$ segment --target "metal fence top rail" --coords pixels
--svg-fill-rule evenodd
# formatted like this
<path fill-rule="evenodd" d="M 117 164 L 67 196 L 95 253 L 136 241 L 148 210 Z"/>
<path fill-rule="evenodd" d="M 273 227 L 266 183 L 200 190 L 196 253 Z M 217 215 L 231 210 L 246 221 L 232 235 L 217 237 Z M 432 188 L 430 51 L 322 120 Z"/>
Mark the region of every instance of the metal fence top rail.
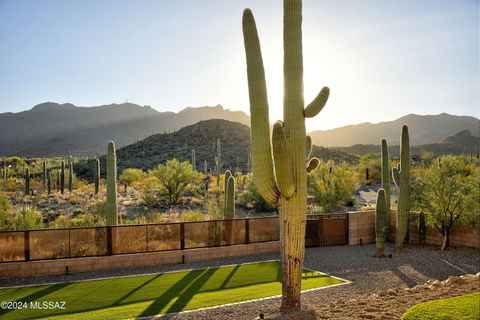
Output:
<path fill-rule="evenodd" d="M 7 230 L 0 230 L 0 235 L 1 233 L 30 232 L 56 231 L 82 230 L 87 229 L 105 229 L 110 227 L 114 228 L 137 227 L 161 226 L 172 225 L 191 224 L 220 222 L 233 221 L 257 220 L 277 218 L 280 216 L 276 215 L 274 216 L 250 217 L 245 218 L 224 220 L 225 219 L 209 220 L 200 221 L 170 222 L 158 223 L 136 224 L 129 224 L 106 226 L 81 226 L 77 227 L 55 228 L 31 229 Z"/>

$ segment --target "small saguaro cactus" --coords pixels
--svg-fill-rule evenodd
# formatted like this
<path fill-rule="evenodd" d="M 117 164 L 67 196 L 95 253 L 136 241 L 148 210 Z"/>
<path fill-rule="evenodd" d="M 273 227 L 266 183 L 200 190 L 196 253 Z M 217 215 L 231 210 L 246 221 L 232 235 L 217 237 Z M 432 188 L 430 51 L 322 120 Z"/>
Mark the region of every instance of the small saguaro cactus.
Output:
<path fill-rule="evenodd" d="M 43 185 L 44 190 L 45 190 L 47 182 L 47 165 L 46 161 L 43 161 L 42 179 Z"/>
<path fill-rule="evenodd" d="M 60 170 L 57 170 L 56 179 L 56 185 L 57 191 L 60 191 L 60 179 L 61 181 L 60 177 L 61 173 L 60 175 Z"/>
<path fill-rule="evenodd" d="M 380 188 L 377 193 L 376 209 L 375 222 L 376 246 L 376 257 L 384 257 L 385 235 L 385 221 L 387 213 L 386 198 L 385 190 L 382 188 Z"/>
<path fill-rule="evenodd" d="M 195 172 L 196 170 L 196 160 L 195 149 L 192 149 L 192 153 L 191 151 L 192 155 L 191 155 L 192 157 L 192 168 Z"/>
<path fill-rule="evenodd" d="M 408 128 L 405 124 L 402 128 L 400 151 L 400 164 L 392 169 L 392 173 L 395 184 L 399 187 L 399 191 L 396 227 L 396 248 L 402 248 L 405 246 L 408 235 L 409 228 L 410 194 L 410 149 Z"/>
<path fill-rule="evenodd" d="M 28 195 L 30 194 L 30 171 L 28 166 L 27 168 L 26 166 L 24 175 L 25 177 L 25 194 Z"/>
<path fill-rule="evenodd" d="M 369 169 L 368 166 L 365 170 L 365 173 L 366 181 L 370 180 L 369 179 Z"/>
<path fill-rule="evenodd" d="M 284 30 L 283 34 L 284 44 L 284 98 L 283 103 L 284 121 L 278 121 L 273 125 L 272 139 L 269 138 L 269 111 L 263 61 L 254 17 L 250 9 L 245 9 L 243 15 L 243 31 L 246 56 L 251 120 L 252 166 L 255 184 L 259 192 L 267 202 L 279 205 L 279 211 L 281 255 L 283 276 L 282 283 L 282 311 L 294 311 L 300 309 L 300 296 L 305 245 L 305 236 L 307 201 L 307 170 L 312 171 L 320 163 L 316 157 L 307 162 L 307 152 L 306 147 L 308 143 L 305 126 L 305 118 L 311 118 L 317 115 L 326 104 L 329 94 L 329 88 L 323 88 L 313 102 L 305 107 L 303 91 L 303 69 L 301 24 L 302 20 L 302 0 L 284 0 Z"/>
<path fill-rule="evenodd" d="M 61 194 L 64 194 L 65 184 L 65 163 L 66 162 L 62 161 L 61 166 L 60 187 L 60 190 Z"/>
<path fill-rule="evenodd" d="M 71 161 L 69 164 L 69 171 L 68 188 L 71 193 L 73 190 L 73 164 Z"/>
<path fill-rule="evenodd" d="M 97 158 L 95 162 L 95 175 L 94 179 L 95 189 L 95 194 L 98 194 L 99 190 L 100 182 L 100 160 Z"/>
<path fill-rule="evenodd" d="M 226 183 L 225 196 L 225 202 L 224 219 L 234 219 L 235 217 L 235 178 L 231 175 L 229 175 Z"/>
<path fill-rule="evenodd" d="M 47 187 L 48 195 L 50 195 L 52 190 L 52 181 L 51 172 L 49 169 L 47 176 Z"/>
<path fill-rule="evenodd" d="M 116 158 L 115 145 L 113 141 L 109 141 L 107 149 L 107 177 L 106 200 L 106 205 L 105 209 L 106 213 L 106 223 L 108 226 L 117 225 L 118 221 L 117 212 L 118 212 L 117 205 L 117 184 L 116 186 L 117 178 L 117 171 Z"/>
<path fill-rule="evenodd" d="M 381 186 L 385 191 L 386 205 L 385 228 L 385 239 L 388 241 L 390 238 L 390 221 L 391 221 L 390 217 L 391 213 L 390 190 L 390 174 L 388 154 L 388 148 L 386 140 L 382 138 L 381 161 L 382 159 L 381 168 Z"/>
<path fill-rule="evenodd" d="M 204 173 L 205 175 L 208 174 L 208 164 L 206 160 L 204 160 Z"/>
<path fill-rule="evenodd" d="M 229 193 L 229 183 L 228 185 L 229 179 L 232 175 L 230 171 L 231 170 L 226 170 L 224 176 L 224 217 L 228 214 L 226 213 L 227 207 L 227 197 Z"/>

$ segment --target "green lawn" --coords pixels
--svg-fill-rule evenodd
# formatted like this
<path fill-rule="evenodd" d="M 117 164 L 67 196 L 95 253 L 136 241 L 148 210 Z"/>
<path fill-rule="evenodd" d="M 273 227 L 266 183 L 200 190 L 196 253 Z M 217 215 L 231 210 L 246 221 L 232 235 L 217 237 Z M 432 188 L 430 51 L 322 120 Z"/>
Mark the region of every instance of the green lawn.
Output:
<path fill-rule="evenodd" d="M 68 283 L 5 289 L 0 290 L 0 301 L 17 301 L 26 302 L 35 301 L 39 302 L 48 301 L 56 302 L 65 301 L 65 309 L 44 310 L 32 309 L 28 303 L 28 310 L 0 310 L 0 319 L 60 318 L 65 319 L 123 319 L 169 313 L 267 297 L 281 294 L 281 270 L 279 261 L 264 262 L 169 273 Z M 320 273 L 303 270 L 302 290 L 318 288 L 343 283 L 343 281 Z"/>
<path fill-rule="evenodd" d="M 458 320 L 476 320 L 480 319 L 480 292 L 476 292 L 470 294 L 449 298 L 430 301 L 418 304 L 410 308 L 401 318 L 403 320 L 420 320 L 424 319 L 433 320 L 447 320 L 451 319 Z"/>

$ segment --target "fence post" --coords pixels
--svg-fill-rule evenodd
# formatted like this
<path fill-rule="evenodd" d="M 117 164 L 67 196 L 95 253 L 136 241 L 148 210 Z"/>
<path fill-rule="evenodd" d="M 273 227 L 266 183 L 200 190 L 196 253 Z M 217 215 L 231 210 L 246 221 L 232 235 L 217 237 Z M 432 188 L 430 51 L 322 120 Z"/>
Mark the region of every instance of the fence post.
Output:
<path fill-rule="evenodd" d="M 250 233 L 249 223 L 249 219 L 247 219 L 249 218 L 245 219 L 245 244 L 249 244 L 250 242 L 250 236 L 249 231 Z"/>
<path fill-rule="evenodd" d="M 30 231 L 26 230 L 24 232 L 24 255 L 25 261 L 30 261 Z"/>
<path fill-rule="evenodd" d="M 180 225 L 180 250 L 184 250 L 185 248 L 185 226 L 183 222 Z"/>
<path fill-rule="evenodd" d="M 107 226 L 107 255 L 112 255 L 113 253 L 113 239 L 112 226 Z"/>

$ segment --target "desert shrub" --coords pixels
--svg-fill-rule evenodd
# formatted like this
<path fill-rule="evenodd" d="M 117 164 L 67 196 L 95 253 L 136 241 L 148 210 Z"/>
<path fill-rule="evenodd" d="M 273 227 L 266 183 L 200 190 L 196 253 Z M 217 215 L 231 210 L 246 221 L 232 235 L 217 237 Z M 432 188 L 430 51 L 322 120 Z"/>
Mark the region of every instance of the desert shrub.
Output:
<path fill-rule="evenodd" d="M 413 207 L 418 210 L 424 212 L 426 225 L 436 229 L 444 236 L 442 250 L 447 249 L 450 244 L 449 238 L 451 229 L 455 226 L 460 226 L 474 222 L 476 217 L 480 214 L 479 206 L 480 192 L 480 169 L 477 167 L 471 167 L 462 157 L 447 156 L 442 157 L 439 164 L 433 164 L 427 169 L 419 173 L 412 182 L 412 193 Z"/>
<path fill-rule="evenodd" d="M 368 153 L 360 158 L 359 163 L 359 170 L 358 176 L 362 177 L 361 181 L 364 180 L 366 185 L 370 185 L 381 181 L 381 158 L 380 154 L 374 153 Z M 366 179 L 366 170 L 368 167 L 369 179 Z"/>
<path fill-rule="evenodd" d="M 246 178 L 244 185 L 244 190 L 238 194 L 236 202 L 238 205 L 248 209 L 254 209 L 257 211 L 272 211 L 276 209 L 276 207 L 272 205 L 265 201 L 265 199 L 261 196 L 256 187 L 254 183 L 253 177 L 253 173 L 249 173 Z"/>
<path fill-rule="evenodd" d="M 206 202 L 205 201 L 204 208 L 211 220 L 219 220 L 223 219 L 224 205 L 224 198 L 223 194 L 218 196 L 214 196 L 210 197 Z"/>
<path fill-rule="evenodd" d="M 201 173 L 194 171 L 189 162 L 185 161 L 181 162 L 176 159 L 172 159 L 163 164 L 159 165 L 156 169 L 150 171 L 150 175 L 155 176 L 159 181 L 162 188 L 159 193 L 159 197 L 166 198 L 169 204 L 176 204 L 181 196 L 188 190 L 195 189 L 196 187 L 202 180 L 203 175 Z"/>
<path fill-rule="evenodd" d="M 354 195 L 357 185 L 354 172 L 347 163 L 343 163 L 335 165 L 331 161 L 325 162 L 321 161 L 317 169 L 308 175 L 308 190 L 309 194 L 313 195 L 315 202 L 319 203 L 324 213 L 332 212 L 336 206 L 341 205 L 353 204 Z"/>
<path fill-rule="evenodd" d="M 17 213 L 14 222 L 14 229 L 20 230 L 25 229 L 39 229 L 43 228 L 42 216 L 36 212 L 35 208 L 27 206 L 20 208 L 20 212 Z"/>
<path fill-rule="evenodd" d="M 203 221 L 207 220 L 207 216 L 203 214 L 202 213 L 200 210 L 186 210 L 181 212 L 179 219 L 180 222 L 188 222 L 199 221 Z"/>
<path fill-rule="evenodd" d="M 6 194 L 2 191 L 0 191 L 0 229 L 9 229 L 9 226 L 12 224 L 11 219 L 12 207 L 11 203 Z"/>
<path fill-rule="evenodd" d="M 140 169 L 132 168 L 128 168 L 123 171 L 119 178 L 119 181 L 123 184 L 125 184 L 129 186 L 143 178 L 145 175 L 144 171 Z"/>

